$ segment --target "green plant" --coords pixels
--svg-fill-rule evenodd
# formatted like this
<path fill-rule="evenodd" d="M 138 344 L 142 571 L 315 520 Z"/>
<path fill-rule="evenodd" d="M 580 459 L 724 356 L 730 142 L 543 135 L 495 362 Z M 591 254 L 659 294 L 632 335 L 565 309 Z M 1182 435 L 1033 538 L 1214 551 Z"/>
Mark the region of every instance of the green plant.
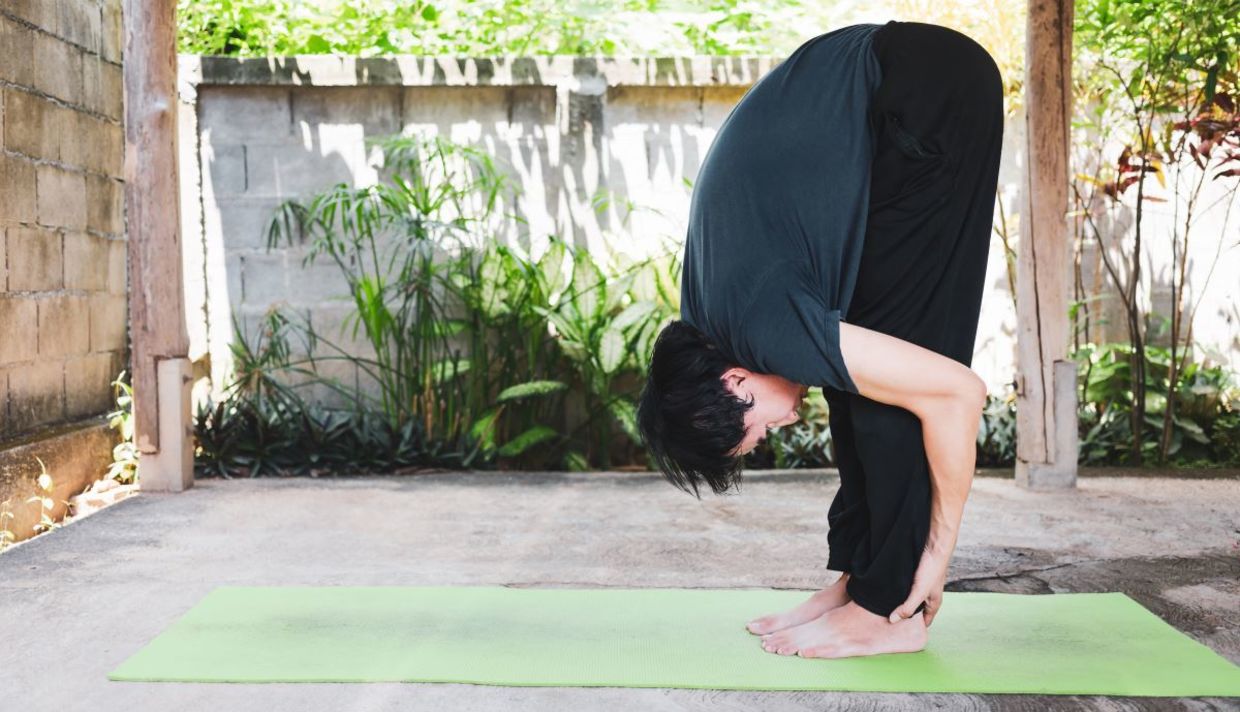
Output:
<path fill-rule="evenodd" d="M 426 443 L 440 443 L 469 467 L 529 457 L 545 468 L 553 459 L 566 468 L 594 459 L 609 467 L 612 448 L 611 422 L 618 424 L 631 443 L 638 444 L 633 393 L 614 392 L 613 381 L 623 373 L 641 373 L 659 325 L 673 313 L 679 295 L 672 275 L 678 272 L 674 254 L 636 260 L 616 254 L 614 266 L 600 264 L 588 251 L 575 249 L 553 236 L 538 261 L 484 237 L 498 227 L 497 199 L 512 187 L 486 154 L 437 137 L 399 136 L 372 141 L 383 153 L 385 181 L 359 190 L 342 184 L 304 201 L 287 201 L 269 225 L 268 246 L 308 243 L 306 262 L 327 258 L 342 271 L 355 310 L 346 324 L 352 339 L 363 338 L 372 356 L 358 356 L 351 347 L 316 329 L 309 319 L 279 317 L 301 337 L 303 355 L 283 346 L 269 348 L 273 366 L 315 379 L 315 364 L 328 360 L 350 361 L 378 391 L 378 398 L 348 392 L 359 410 L 385 413 L 395 431 L 416 420 Z M 586 421 L 562 433 L 562 399 L 580 393 L 585 402 Z M 585 429 L 584 453 L 577 433 Z"/>
<path fill-rule="evenodd" d="M 140 454 L 134 443 L 133 405 L 132 386 L 125 381 L 126 371 L 122 370 L 115 380 L 111 382 L 114 394 L 113 399 L 118 409 L 108 413 L 109 427 L 120 432 L 121 440 L 113 449 L 113 461 L 109 466 L 106 476 L 125 484 L 136 483 Z"/>
<path fill-rule="evenodd" d="M 430 437 L 466 452 L 466 464 L 478 453 L 478 425 L 466 431 L 465 415 L 478 411 L 477 401 L 492 392 L 490 368 L 472 368 L 474 364 L 489 364 L 484 329 L 469 329 L 470 322 L 453 314 L 447 297 L 480 284 L 482 318 L 499 318 L 508 314 L 501 269 L 495 260 L 476 263 L 471 241 L 479 239 L 494 216 L 497 199 L 507 183 L 487 154 L 437 137 L 398 136 L 373 142 L 383 151 L 386 181 L 360 189 L 341 184 L 306 201 L 287 200 L 270 224 L 268 247 L 309 242 L 305 263 L 321 258 L 333 263 L 344 277 L 354 309 L 350 316 L 352 339 L 361 334 L 374 356 L 360 356 L 315 329 L 311 320 L 297 320 L 296 329 L 303 335 L 304 359 L 290 362 L 287 353 L 281 353 L 281 364 L 297 366 L 309 377 L 319 360 L 348 360 L 379 390 L 377 399 L 364 390 L 350 394 L 361 410 L 374 409 L 387 415 L 393 428 L 400 431 L 413 418 Z M 470 342 L 472 358 L 462 358 L 452 338 L 463 332 Z"/>
<path fill-rule="evenodd" d="M 42 532 L 60 528 L 61 524 L 52 519 L 49 512 L 53 510 L 55 503 L 50 495 L 54 492 L 54 482 L 52 477 L 48 472 L 42 460 L 36 456 L 36 460 L 39 462 L 41 473 L 37 480 L 37 487 L 44 492 L 27 498 L 27 503 L 38 503 L 40 507 L 40 521 L 34 525 L 34 532 Z"/>
<path fill-rule="evenodd" d="M 38 503 L 40 508 L 40 521 L 33 526 L 33 530 L 36 534 L 56 529 L 62 526 L 51 517 L 50 512 L 54 509 L 55 503 L 51 496 L 54 491 L 54 482 L 43 461 L 36 456 L 40 466 L 41 472 L 36 483 L 41 493 L 27 498 L 26 503 Z M 0 505 L 0 553 L 10 546 L 15 542 L 16 536 L 8 527 L 8 520 L 16 518 L 12 511 L 11 498 L 6 498 Z"/>
<path fill-rule="evenodd" d="M 1085 144 L 1092 148 L 1086 158 L 1095 164 L 1094 173 L 1078 172 L 1073 183 L 1078 244 L 1087 231 L 1098 241 L 1098 253 L 1123 307 L 1130 345 L 1133 396 L 1129 414 L 1131 435 L 1129 461 L 1139 465 L 1148 455 L 1163 463 L 1172 453 L 1176 429 L 1177 383 L 1187 358 L 1196 306 L 1182 319 L 1190 237 L 1207 175 L 1214 170 L 1213 180 L 1240 175 L 1240 154 L 1229 149 L 1240 144 L 1240 114 L 1235 113 L 1236 59 L 1240 51 L 1240 7 L 1235 0 L 1090 0 L 1078 5 L 1075 16 L 1077 75 L 1085 111 L 1076 125 L 1096 132 Z M 1169 324 L 1171 382 L 1156 445 L 1152 450 L 1144 434 L 1147 409 L 1145 363 L 1150 319 L 1141 309 L 1143 239 L 1149 239 L 1144 222 L 1148 202 L 1164 202 L 1173 201 L 1173 226 L 1169 233 L 1172 261 L 1167 273 L 1172 300 Z M 1132 246 L 1120 245 L 1128 230 L 1112 234 L 1101 225 L 1095 202 L 1106 202 L 1112 213 L 1132 211 Z M 1084 318 L 1084 340 L 1089 340 L 1089 305 L 1084 296 L 1078 258 L 1076 293 Z M 1124 145 L 1113 165 L 1102 159 L 1102 152 L 1112 134 L 1123 137 Z M 1164 190 L 1171 174 L 1171 197 L 1159 196 L 1147 177 L 1153 176 Z M 1228 210 L 1219 233 L 1215 262 L 1226 241 Z M 1236 184 L 1227 203 L 1235 202 Z"/>
<path fill-rule="evenodd" d="M 802 412 L 804 417 L 789 427 L 775 429 L 761 445 L 746 456 L 745 466 L 757 468 L 772 467 L 781 469 L 831 466 L 835 464 L 833 444 L 829 427 L 829 408 L 821 388 L 811 388 L 807 394 Z"/>
<path fill-rule="evenodd" d="M 1016 397 L 1014 389 L 1009 386 L 1003 395 L 988 394 L 979 425 L 976 461 L 977 467 L 1006 467 L 1014 465 L 1016 456 Z"/>
<path fill-rule="evenodd" d="M 16 517 L 12 512 L 11 498 L 7 498 L 2 502 L 0 502 L 0 553 L 10 546 L 15 540 L 15 534 L 8 527 L 8 521 Z"/>
<path fill-rule="evenodd" d="M 1210 437 L 1213 450 L 1220 463 L 1240 464 L 1240 412 L 1232 402 L 1211 421 Z"/>
<path fill-rule="evenodd" d="M 1081 393 L 1079 397 L 1080 443 L 1080 463 L 1085 464 L 1138 464 L 1131 459 L 1132 425 L 1131 415 L 1134 399 L 1132 347 L 1126 343 L 1098 345 L 1089 344 L 1073 353 L 1079 365 Z M 1240 436 L 1235 430 L 1237 423 L 1233 405 L 1239 395 L 1235 387 L 1233 374 L 1221 367 L 1189 362 L 1184 365 L 1174 387 L 1180 408 L 1174 415 L 1167 460 L 1171 464 L 1183 466 L 1223 466 L 1238 463 L 1233 445 Z M 1168 348 L 1146 347 L 1143 374 L 1146 378 L 1147 406 L 1138 438 L 1147 457 L 1157 455 L 1164 410 L 1168 405 L 1171 386 L 1171 352 Z"/>
<path fill-rule="evenodd" d="M 566 54 L 571 55 L 654 55 L 786 53 L 809 37 L 805 28 L 828 27 L 832 8 L 797 0 L 618 0 L 416 0 L 412 2 L 382 0 L 178 0 L 178 51 L 188 54 L 258 56 L 331 53 L 364 56 L 399 54 L 474 56 Z"/>

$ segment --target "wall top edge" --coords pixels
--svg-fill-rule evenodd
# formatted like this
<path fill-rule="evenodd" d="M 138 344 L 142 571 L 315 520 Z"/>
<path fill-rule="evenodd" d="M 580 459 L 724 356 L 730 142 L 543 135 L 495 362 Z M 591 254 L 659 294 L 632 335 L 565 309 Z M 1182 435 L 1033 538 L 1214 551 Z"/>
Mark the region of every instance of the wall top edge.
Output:
<path fill-rule="evenodd" d="M 630 57 L 591 57 L 556 55 L 524 57 L 447 57 L 401 55 L 369 58 L 333 55 L 309 55 L 263 58 L 247 58 L 182 55 L 178 56 L 180 80 L 184 87 L 211 86 L 390 86 L 419 87 L 440 86 L 483 87 L 493 86 L 562 87 L 584 93 L 598 93 L 613 86 L 687 87 L 750 86 L 783 58 L 755 56 Z"/>

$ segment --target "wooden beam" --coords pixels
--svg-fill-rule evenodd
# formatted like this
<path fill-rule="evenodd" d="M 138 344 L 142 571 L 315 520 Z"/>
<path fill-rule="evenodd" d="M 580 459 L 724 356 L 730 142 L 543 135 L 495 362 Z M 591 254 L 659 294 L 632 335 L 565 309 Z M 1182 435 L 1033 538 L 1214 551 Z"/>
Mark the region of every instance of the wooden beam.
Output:
<path fill-rule="evenodd" d="M 123 59 L 125 102 L 125 197 L 129 268 L 129 307 L 134 399 L 135 442 L 142 455 L 143 489 L 183 489 L 187 473 L 153 468 L 163 454 L 172 455 L 173 470 L 183 470 L 187 428 L 160 428 L 160 422 L 189 424 L 189 401 L 180 402 L 181 383 L 163 383 L 164 398 L 160 399 L 160 373 L 179 374 L 179 368 L 160 367 L 161 360 L 186 359 L 189 339 L 184 319 L 177 168 L 177 119 L 176 82 L 177 76 L 175 0 L 124 0 L 125 49 Z M 161 405 L 183 411 L 176 414 L 160 414 Z"/>
<path fill-rule="evenodd" d="M 1017 357 L 1017 483 L 1030 488 L 1075 487 L 1077 450 L 1075 395 L 1075 365 L 1067 358 L 1070 340 L 1069 303 L 1071 292 L 1071 239 L 1066 216 L 1069 204 L 1069 134 L 1072 111 L 1071 65 L 1074 0 L 1029 0 L 1027 20 L 1025 79 L 1026 148 L 1017 277 L 1018 352 Z"/>

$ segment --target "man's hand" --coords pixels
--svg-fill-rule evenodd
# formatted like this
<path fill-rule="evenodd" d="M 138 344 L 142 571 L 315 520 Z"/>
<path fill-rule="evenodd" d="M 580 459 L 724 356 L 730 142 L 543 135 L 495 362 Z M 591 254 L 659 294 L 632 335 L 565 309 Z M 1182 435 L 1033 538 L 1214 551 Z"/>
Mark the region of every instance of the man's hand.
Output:
<path fill-rule="evenodd" d="M 919 605 L 925 600 L 926 605 L 923 614 L 925 624 L 928 628 L 940 607 L 950 559 L 955 547 L 955 537 L 951 537 L 949 542 L 932 536 L 923 551 L 908 598 L 890 614 L 889 620 L 893 623 L 912 616 Z"/>

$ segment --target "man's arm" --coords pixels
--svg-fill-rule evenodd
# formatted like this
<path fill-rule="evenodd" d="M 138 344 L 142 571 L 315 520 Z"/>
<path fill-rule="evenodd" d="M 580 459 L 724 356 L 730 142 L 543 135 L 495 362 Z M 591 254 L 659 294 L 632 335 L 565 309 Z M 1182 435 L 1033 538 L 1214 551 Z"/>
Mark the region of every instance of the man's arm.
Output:
<path fill-rule="evenodd" d="M 985 384 L 970 368 L 952 359 L 907 341 L 851 324 L 840 323 L 840 345 L 847 369 L 860 394 L 870 399 L 905 408 L 920 418 L 931 475 L 932 502 L 929 537 L 909 597 L 892 614 L 893 622 L 910 616 L 922 601 L 926 601 L 925 620 L 928 626 L 939 607 L 948 564 L 955 547 L 965 504 L 971 487 L 976 461 L 976 439 L 986 396 Z"/>

